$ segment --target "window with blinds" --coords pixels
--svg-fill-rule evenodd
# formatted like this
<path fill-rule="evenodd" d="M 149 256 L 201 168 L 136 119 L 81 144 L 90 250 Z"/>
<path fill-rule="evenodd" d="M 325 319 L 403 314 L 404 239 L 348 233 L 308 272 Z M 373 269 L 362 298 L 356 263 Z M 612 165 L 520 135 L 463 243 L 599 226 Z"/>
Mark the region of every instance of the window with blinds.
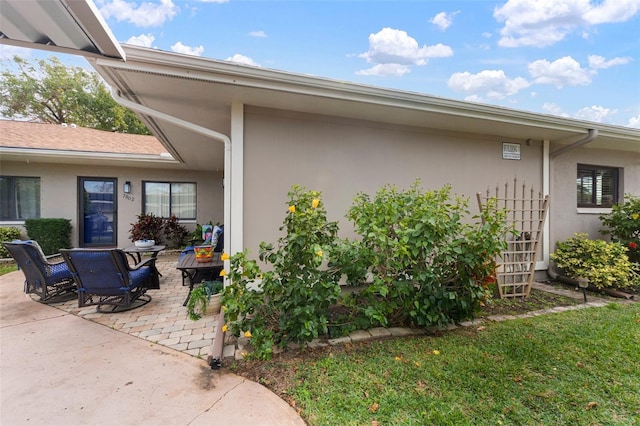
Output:
<path fill-rule="evenodd" d="M 145 181 L 143 184 L 143 196 L 144 212 L 148 214 L 152 213 L 157 216 L 164 218 L 169 218 L 172 214 L 181 219 L 196 219 L 196 183 L 170 182 L 155 182 Z"/>
<path fill-rule="evenodd" d="M 0 220 L 5 221 L 24 221 L 25 219 L 40 218 L 40 177 L 0 176 Z"/>
<path fill-rule="evenodd" d="M 611 207 L 618 202 L 618 180 L 619 172 L 617 168 L 578 164 L 577 179 L 577 207 L 584 207 L 604 208 Z"/>

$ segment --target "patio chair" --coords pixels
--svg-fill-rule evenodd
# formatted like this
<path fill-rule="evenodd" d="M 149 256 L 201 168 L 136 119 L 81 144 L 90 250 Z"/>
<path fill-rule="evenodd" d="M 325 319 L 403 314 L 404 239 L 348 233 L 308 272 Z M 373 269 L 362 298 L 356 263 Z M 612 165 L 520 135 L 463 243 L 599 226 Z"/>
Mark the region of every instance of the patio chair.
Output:
<path fill-rule="evenodd" d="M 50 261 L 60 254 L 45 256 L 37 242 L 32 240 L 22 241 L 2 242 L 15 261 L 25 277 L 24 292 L 28 294 L 35 294 L 39 296 L 39 302 L 50 303 L 68 300 L 76 296 L 76 287 L 71 273 L 63 259 L 56 262 Z"/>
<path fill-rule="evenodd" d="M 61 250 L 61 254 L 67 263 L 78 288 L 78 307 L 96 305 L 97 312 L 122 312 L 142 306 L 151 301 L 151 297 L 145 294 L 148 288 L 159 288 L 159 281 L 158 274 L 155 264 L 156 258 L 149 258 L 131 267 L 128 263 L 126 255 L 122 249 L 73 249 L 69 250 Z"/>

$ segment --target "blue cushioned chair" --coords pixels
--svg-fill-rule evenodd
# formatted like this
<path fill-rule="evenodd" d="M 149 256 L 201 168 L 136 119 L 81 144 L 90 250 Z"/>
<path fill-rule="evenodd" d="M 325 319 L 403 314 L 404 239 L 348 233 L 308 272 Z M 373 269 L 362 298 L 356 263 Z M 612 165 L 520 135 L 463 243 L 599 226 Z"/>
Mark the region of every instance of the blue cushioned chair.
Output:
<path fill-rule="evenodd" d="M 132 267 L 129 266 L 125 252 L 119 249 L 73 249 L 69 250 L 61 250 L 61 254 L 67 263 L 78 288 L 78 307 L 97 305 L 97 312 L 121 312 L 142 306 L 151 301 L 151 297 L 145 294 L 148 288 L 159 288 L 159 281 L 158 272 L 155 266 L 156 258 L 149 258 Z"/>
<path fill-rule="evenodd" d="M 37 242 L 32 240 L 23 241 L 16 240 L 11 242 L 2 242 L 7 250 L 15 260 L 25 277 L 24 292 L 30 294 L 35 294 L 39 296 L 41 302 L 48 303 L 56 302 L 70 299 L 76 296 L 76 287 L 71 272 L 68 268 L 66 263 L 61 259 L 55 263 L 50 260 L 60 255 L 45 256 Z"/>

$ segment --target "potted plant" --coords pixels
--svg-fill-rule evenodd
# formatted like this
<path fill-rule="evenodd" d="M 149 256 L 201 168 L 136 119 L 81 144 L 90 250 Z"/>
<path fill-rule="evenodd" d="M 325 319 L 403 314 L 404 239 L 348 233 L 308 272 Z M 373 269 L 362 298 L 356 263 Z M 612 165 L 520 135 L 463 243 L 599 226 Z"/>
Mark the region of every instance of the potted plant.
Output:
<path fill-rule="evenodd" d="M 220 297 L 224 286 L 221 281 L 202 281 L 198 287 L 191 291 L 187 305 L 187 313 L 189 318 L 194 321 L 199 320 L 203 315 L 210 314 L 219 314 L 221 306 Z"/>

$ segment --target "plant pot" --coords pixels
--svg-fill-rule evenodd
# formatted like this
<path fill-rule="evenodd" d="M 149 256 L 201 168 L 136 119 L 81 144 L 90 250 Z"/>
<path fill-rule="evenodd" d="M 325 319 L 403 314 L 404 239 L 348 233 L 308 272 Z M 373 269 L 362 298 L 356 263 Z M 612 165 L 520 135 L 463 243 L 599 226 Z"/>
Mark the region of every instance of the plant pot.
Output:
<path fill-rule="evenodd" d="M 138 240 L 134 242 L 134 245 L 139 248 L 150 248 L 154 246 L 155 244 L 155 240 Z"/>
<path fill-rule="evenodd" d="M 207 307 L 205 315 L 209 316 L 212 315 L 216 315 L 220 313 L 221 307 L 221 295 L 219 294 L 215 294 L 217 295 L 212 295 L 210 299 L 207 304 Z"/>
<path fill-rule="evenodd" d="M 194 251 L 196 260 L 198 263 L 202 263 L 211 262 L 213 257 L 213 253 L 214 247 L 211 245 L 202 245 L 200 246 L 195 246 Z"/>

